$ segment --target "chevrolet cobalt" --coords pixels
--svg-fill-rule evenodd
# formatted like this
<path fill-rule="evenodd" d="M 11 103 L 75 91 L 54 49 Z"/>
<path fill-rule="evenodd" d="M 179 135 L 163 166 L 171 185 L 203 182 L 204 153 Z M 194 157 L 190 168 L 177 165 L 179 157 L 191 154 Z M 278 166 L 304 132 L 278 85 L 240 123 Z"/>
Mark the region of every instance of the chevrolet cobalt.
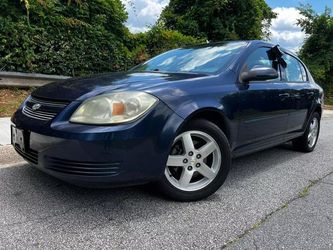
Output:
<path fill-rule="evenodd" d="M 111 73 L 55 82 L 36 89 L 22 104 L 11 119 L 12 144 L 17 152 L 30 163 L 44 172 L 62 180 L 85 187 L 108 187 L 140 184 L 151 182 L 155 183 L 161 192 L 173 199 L 181 201 L 190 201 L 202 199 L 214 193 L 225 181 L 233 158 L 291 141 L 295 149 L 305 152 L 312 152 L 316 145 L 319 133 L 323 101 L 323 91 L 315 82 L 306 66 L 296 55 L 280 47 L 261 41 L 235 41 L 208 44 L 181 48 L 169 51 L 155 57 L 123 73 Z"/>

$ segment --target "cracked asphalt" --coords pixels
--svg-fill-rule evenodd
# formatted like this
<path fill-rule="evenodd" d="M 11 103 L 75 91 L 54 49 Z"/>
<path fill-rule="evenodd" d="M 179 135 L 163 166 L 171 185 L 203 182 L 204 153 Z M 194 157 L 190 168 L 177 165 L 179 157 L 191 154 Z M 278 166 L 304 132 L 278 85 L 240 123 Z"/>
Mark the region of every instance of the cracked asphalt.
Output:
<path fill-rule="evenodd" d="M 281 146 L 234 160 L 232 169 L 226 182 L 216 194 L 205 200 L 189 203 L 179 203 L 163 199 L 149 186 L 102 190 L 92 190 L 80 188 L 67 184 L 46 175 L 25 163 L 20 162 L 20 158 L 16 157 L 9 146 L 0 147 L 0 249 L 116 249 L 131 249 L 135 248 L 154 249 L 219 249 L 223 248 L 238 249 L 333 249 L 333 118 L 325 118 L 322 122 L 322 130 L 316 150 L 312 153 L 306 154 L 293 151 L 289 145 Z"/>

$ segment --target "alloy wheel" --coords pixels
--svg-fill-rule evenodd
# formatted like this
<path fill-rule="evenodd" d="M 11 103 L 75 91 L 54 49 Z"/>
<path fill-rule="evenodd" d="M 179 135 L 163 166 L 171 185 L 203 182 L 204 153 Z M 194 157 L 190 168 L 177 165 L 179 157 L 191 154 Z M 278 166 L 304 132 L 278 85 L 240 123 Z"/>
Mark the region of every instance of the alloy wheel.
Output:
<path fill-rule="evenodd" d="M 317 118 L 315 117 L 314 117 L 311 122 L 310 125 L 308 135 L 308 145 L 311 149 L 315 144 L 318 136 L 319 128 L 319 123 Z"/>
<path fill-rule="evenodd" d="M 222 155 L 219 147 L 216 141 L 207 133 L 200 131 L 196 131 L 187 131 L 180 134 L 174 141 L 171 152 L 168 158 L 167 165 L 165 171 L 165 175 L 168 181 L 175 187 L 184 191 L 196 191 L 204 188 L 210 184 L 215 178 L 220 170 Z"/>

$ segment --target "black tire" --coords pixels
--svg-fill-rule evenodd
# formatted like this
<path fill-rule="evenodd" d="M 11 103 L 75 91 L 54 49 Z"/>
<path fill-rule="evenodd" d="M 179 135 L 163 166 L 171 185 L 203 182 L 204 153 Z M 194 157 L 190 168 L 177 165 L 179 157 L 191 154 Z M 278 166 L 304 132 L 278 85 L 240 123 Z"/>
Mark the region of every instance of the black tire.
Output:
<path fill-rule="evenodd" d="M 165 195 L 170 198 L 174 200 L 186 202 L 191 201 L 196 201 L 207 197 L 216 192 L 221 186 L 224 182 L 228 174 L 231 164 L 231 153 L 229 143 L 227 138 L 223 132 L 213 123 L 206 120 L 199 119 L 197 120 L 191 121 L 189 125 L 185 128 L 178 134 L 181 134 L 187 131 L 199 131 L 203 132 L 207 134 L 213 138 L 217 144 L 220 150 L 221 156 L 221 164 L 217 173 L 214 179 L 205 187 L 201 189 L 194 191 L 185 191 L 177 188 L 173 185 L 170 182 L 164 174 L 158 183 L 159 190 Z"/>
<path fill-rule="evenodd" d="M 315 112 L 316 113 L 313 113 L 309 121 L 309 123 L 305 132 L 302 136 L 293 140 L 292 143 L 295 150 L 303 152 L 311 152 L 315 149 L 318 139 L 320 131 L 320 118 L 321 118 L 319 113 Z M 318 123 L 318 130 L 317 135 L 315 141 L 313 145 L 310 145 L 308 138 L 310 132 L 310 128 L 311 122 L 315 119 L 317 119 Z"/>

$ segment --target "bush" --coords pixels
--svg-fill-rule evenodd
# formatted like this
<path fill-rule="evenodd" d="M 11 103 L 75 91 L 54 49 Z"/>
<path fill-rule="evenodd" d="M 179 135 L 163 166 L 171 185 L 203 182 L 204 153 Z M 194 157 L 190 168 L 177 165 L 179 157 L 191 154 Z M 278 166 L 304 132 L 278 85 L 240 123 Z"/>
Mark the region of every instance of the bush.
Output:
<path fill-rule="evenodd" d="M 167 30 L 158 25 L 154 27 L 148 32 L 139 34 L 131 34 L 124 25 L 127 18 L 124 8 L 120 0 L 71 0 L 51 0 L 47 1 L 41 0 L 1 0 L 0 7 L 0 70 L 43 73 L 78 76 L 96 73 L 125 70 L 157 54 L 169 49 L 195 43 L 201 42 L 193 37 L 183 35 L 176 31 Z"/>
<path fill-rule="evenodd" d="M 75 75 L 80 75 L 110 71 L 124 70 L 130 66 L 131 62 L 131 54 L 126 47 L 111 34 L 99 27 L 85 26 L 80 26 L 61 28 L 55 30 L 50 27 L 41 27 L 29 26 L 23 22 L 12 22 L 0 18 L 0 67 L 10 71 L 35 72 L 40 72 L 50 74 Z"/>
<path fill-rule="evenodd" d="M 177 31 L 171 30 L 166 29 L 158 24 L 145 33 L 135 34 L 132 38 L 135 42 L 135 46 L 132 52 L 134 62 L 137 64 L 146 60 L 154 56 L 169 50 L 176 48 L 197 44 L 205 42 L 203 39 L 199 39 L 189 36 L 184 35 Z"/>
<path fill-rule="evenodd" d="M 300 51 L 300 56 L 308 66 L 315 79 L 323 88 L 325 92 L 325 96 L 328 98 L 333 98 L 333 17 L 329 8 L 325 9 L 324 13 L 316 14 L 311 7 L 307 5 L 299 8 L 302 18 L 298 22 L 307 35 L 305 42 Z"/>
<path fill-rule="evenodd" d="M 10 13 L 21 13 L 21 17 L 17 14 L 0 17 L 0 68 L 10 71 L 36 72 L 52 74 L 74 75 L 82 75 L 101 72 L 125 70 L 131 65 L 131 54 L 124 44 L 122 38 L 126 33 L 126 29 L 122 23 L 126 20 L 126 16 L 125 12 L 121 13 L 120 2 L 115 6 L 109 4 L 117 3 L 117 1 L 104 1 L 104 5 L 100 4 L 100 9 L 87 8 L 87 4 L 85 1 L 82 6 L 68 5 L 56 0 L 45 2 L 29 1 L 30 5 L 26 10 L 29 15 L 26 15 L 24 7 L 18 4 L 9 4 L 2 6 L 0 4 L 0 9 L 6 7 L 11 9 Z M 103 9 L 108 10 L 113 9 L 119 11 L 118 15 L 109 16 L 103 13 Z M 96 15 L 97 10 L 100 15 Z M 93 7 L 97 8 L 98 4 Z"/>

